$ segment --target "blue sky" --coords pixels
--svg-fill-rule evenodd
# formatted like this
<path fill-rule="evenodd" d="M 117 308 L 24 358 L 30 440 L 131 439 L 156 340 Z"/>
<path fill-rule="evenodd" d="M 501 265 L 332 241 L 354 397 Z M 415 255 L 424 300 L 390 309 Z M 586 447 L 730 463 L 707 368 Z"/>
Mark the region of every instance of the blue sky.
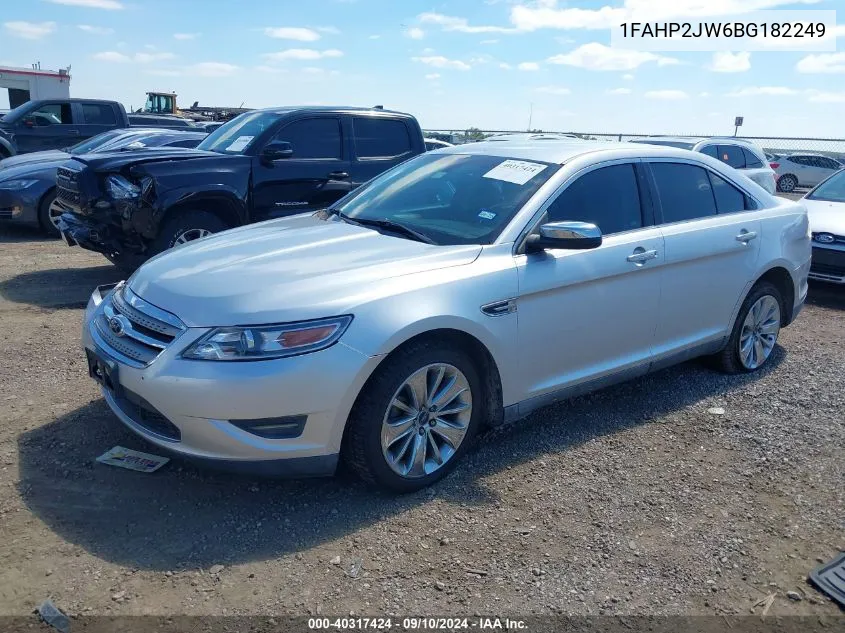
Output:
<path fill-rule="evenodd" d="M 310 103 L 384 106 L 414 113 L 425 128 L 525 129 L 533 107 L 533 127 L 547 130 L 640 133 L 732 133 L 733 116 L 745 116 L 744 134 L 845 138 L 845 27 L 837 27 L 837 52 L 649 53 L 611 49 L 609 25 L 621 7 L 647 6 L 666 15 L 740 15 L 750 9 L 840 9 L 845 23 L 843 0 L 464 0 L 447 3 L 421 0 L 85 0 L 30 0 L 5 4 L 0 15 L 0 65 L 28 66 L 38 60 L 44 69 L 72 66 L 71 96 L 117 99 L 128 106 L 141 107 L 146 90 L 176 91 L 182 104 L 265 106 Z"/>

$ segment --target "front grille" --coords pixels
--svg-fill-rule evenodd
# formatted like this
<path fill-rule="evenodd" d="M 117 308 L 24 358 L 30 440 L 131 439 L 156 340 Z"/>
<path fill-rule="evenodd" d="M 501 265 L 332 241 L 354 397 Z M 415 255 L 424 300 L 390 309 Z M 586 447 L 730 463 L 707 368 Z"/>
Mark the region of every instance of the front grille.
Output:
<path fill-rule="evenodd" d="M 81 208 L 81 198 L 79 185 L 80 175 L 79 171 L 66 167 L 60 167 L 57 169 L 56 182 L 57 186 L 56 193 L 56 198 L 64 204 L 76 209 Z"/>
<path fill-rule="evenodd" d="M 108 350 L 117 354 L 129 364 L 138 367 L 147 366 L 184 331 L 185 327 L 177 317 L 145 302 L 125 286 L 119 286 L 103 302 L 94 319 L 94 328 Z"/>
<path fill-rule="evenodd" d="M 810 274 L 816 273 L 815 274 L 838 277 L 845 277 L 845 266 L 839 266 L 824 264 L 818 264 L 814 263 L 811 265 Z"/>
<path fill-rule="evenodd" d="M 57 199 L 62 202 L 74 206 L 79 206 L 81 201 L 80 194 L 77 192 L 58 187 L 57 190 Z"/>
<path fill-rule="evenodd" d="M 4 210 L 0 209 L 0 219 L 11 219 L 12 217 L 13 212 L 10 210 Z"/>
<path fill-rule="evenodd" d="M 178 428 L 148 402 L 130 390 L 122 388 L 115 400 L 121 411 L 137 424 L 152 433 L 164 438 L 175 441 L 181 441 L 181 432 Z"/>

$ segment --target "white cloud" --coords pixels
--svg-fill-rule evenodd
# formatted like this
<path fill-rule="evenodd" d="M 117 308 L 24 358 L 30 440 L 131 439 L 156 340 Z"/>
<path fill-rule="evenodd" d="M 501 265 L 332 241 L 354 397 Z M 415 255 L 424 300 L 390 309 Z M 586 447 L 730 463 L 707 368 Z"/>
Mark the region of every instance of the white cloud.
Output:
<path fill-rule="evenodd" d="M 375 34 L 369 36 L 368 39 L 373 40 L 377 40 L 381 38 L 381 35 Z"/>
<path fill-rule="evenodd" d="M 149 63 L 159 61 L 164 61 L 172 59 L 176 56 L 171 53 L 163 52 L 159 53 L 136 53 L 133 59 L 139 63 Z"/>
<path fill-rule="evenodd" d="M 845 73 L 845 52 L 839 53 L 829 53 L 809 55 L 801 59 L 796 65 L 796 70 L 801 73 L 818 74 L 822 73 L 826 74 L 839 73 Z"/>
<path fill-rule="evenodd" d="M 264 34 L 272 38 L 293 40 L 307 42 L 320 40 L 321 36 L 317 31 L 307 28 L 291 27 L 268 27 L 264 29 Z"/>
<path fill-rule="evenodd" d="M 424 56 L 422 57 L 413 57 L 412 61 L 422 63 L 437 68 L 467 71 L 471 69 L 471 65 L 459 60 L 452 60 L 442 56 Z"/>
<path fill-rule="evenodd" d="M 714 72 L 731 73 L 748 71 L 751 67 L 749 52 L 740 52 L 735 54 L 727 51 L 714 52 L 711 63 L 707 68 Z"/>
<path fill-rule="evenodd" d="M 764 86 L 762 87 L 747 87 L 727 93 L 727 96 L 734 97 L 772 96 L 792 96 L 800 93 L 796 90 L 788 87 L 780 86 Z"/>
<path fill-rule="evenodd" d="M 513 67 L 509 64 L 504 62 L 499 64 L 499 68 L 500 68 L 504 70 L 511 70 L 512 68 Z"/>
<path fill-rule="evenodd" d="M 405 36 L 415 40 L 422 40 L 425 36 L 425 32 L 421 29 L 417 27 L 413 27 L 405 30 Z"/>
<path fill-rule="evenodd" d="M 337 58 L 343 56 L 343 52 L 336 49 L 321 50 L 309 49 L 289 49 L 275 53 L 270 53 L 263 56 L 267 61 L 281 61 L 294 60 L 311 61 L 326 58 Z"/>
<path fill-rule="evenodd" d="M 3 23 L 4 28 L 12 35 L 24 39 L 37 40 L 56 32 L 56 22 L 45 22 L 37 23 L 22 21 L 11 21 Z"/>
<path fill-rule="evenodd" d="M 710 96 L 710 93 L 705 91 L 704 92 L 700 92 L 698 96 L 702 98 L 706 98 Z"/>
<path fill-rule="evenodd" d="M 568 53 L 556 55 L 547 59 L 549 63 L 573 66 L 598 71 L 617 71 L 632 70 L 637 68 L 644 63 L 655 62 L 659 65 L 670 65 L 679 63 L 677 59 L 662 56 L 649 52 L 612 48 L 596 42 L 592 42 L 581 46 Z"/>
<path fill-rule="evenodd" d="M 500 42 L 496 39 L 486 39 L 488 40 L 483 40 L 479 42 L 479 44 L 484 45 L 494 45 Z"/>
<path fill-rule="evenodd" d="M 644 96 L 647 98 L 661 100 L 683 100 L 689 98 L 689 95 L 685 92 L 681 90 L 668 89 L 666 90 L 654 90 L 645 92 Z"/>
<path fill-rule="evenodd" d="M 434 54 L 435 50 L 435 49 L 428 47 L 426 48 L 425 48 L 420 51 L 420 55 L 430 55 Z"/>
<path fill-rule="evenodd" d="M 114 51 L 105 51 L 94 54 L 92 58 L 98 61 L 121 63 L 135 62 L 143 64 L 173 59 L 175 55 L 166 52 L 154 53 L 139 52 L 131 56 L 126 54 Z"/>
<path fill-rule="evenodd" d="M 306 67 L 302 69 L 302 72 L 306 74 L 322 74 L 325 72 L 324 69 L 317 67 Z"/>
<path fill-rule="evenodd" d="M 571 93 L 570 89 L 565 87 L 559 86 L 547 85 L 549 86 L 542 86 L 535 89 L 536 92 L 540 93 L 556 95 L 567 95 Z"/>
<path fill-rule="evenodd" d="M 557 0 L 544 0 L 529 5 L 520 3 L 511 9 L 510 22 L 518 29 L 524 31 L 532 31 L 545 28 L 564 29 L 608 29 L 612 26 L 635 17 L 644 17 L 649 20 L 657 20 L 678 17 L 690 18 L 697 17 L 737 15 L 785 5 L 804 4 L 815 4 L 818 0 L 625 0 L 621 6 L 603 6 L 596 9 L 567 8 L 557 8 Z"/>
<path fill-rule="evenodd" d="M 523 62 L 517 65 L 518 70 L 525 71 L 538 71 L 540 67 L 538 63 L 534 62 Z"/>
<path fill-rule="evenodd" d="M 473 34 L 484 33 L 503 33 L 514 32 L 515 29 L 506 27 L 494 26 L 470 26 L 466 18 L 451 16 L 430 12 L 426 12 L 417 16 L 418 21 L 425 24 L 432 24 L 440 26 L 445 31 L 454 31 Z"/>
<path fill-rule="evenodd" d="M 174 39 L 179 40 L 193 40 L 200 37 L 201 33 L 174 33 L 173 35 Z"/>
<path fill-rule="evenodd" d="M 438 73 L 431 73 L 425 75 L 425 79 L 430 80 L 437 80 L 442 76 Z"/>
<path fill-rule="evenodd" d="M 222 77 L 229 76 L 235 73 L 240 68 L 232 64 L 216 62 L 203 62 L 192 65 L 186 68 L 187 73 L 193 75 L 201 77 Z"/>
<path fill-rule="evenodd" d="M 627 73 L 623 75 L 622 74 L 622 79 L 628 81 L 632 81 L 636 78 L 635 77 L 633 74 Z"/>
<path fill-rule="evenodd" d="M 255 70 L 262 73 L 273 74 L 283 74 L 288 72 L 288 69 L 264 65 L 255 66 Z"/>
<path fill-rule="evenodd" d="M 123 63 L 131 61 L 131 57 L 119 52 L 113 51 L 96 52 L 92 57 L 93 59 L 98 61 L 113 62 Z"/>
<path fill-rule="evenodd" d="M 93 26 L 91 25 L 81 24 L 76 26 L 77 28 L 87 33 L 98 35 L 108 35 L 114 33 L 114 29 L 105 27 Z"/>
<path fill-rule="evenodd" d="M 630 88 L 626 88 L 622 87 L 624 88 L 619 88 L 607 90 L 606 93 L 609 95 L 627 95 L 632 93 L 632 90 Z"/>
<path fill-rule="evenodd" d="M 845 103 L 845 92 L 827 92 L 816 90 L 808 90 L 807 92 L 809 101 L 820 103 Z"/>
<path fill-rule="evenodd" d="M 124 8 L 123 4 L 117 0 L 46 0 L 49 2 L 56 4 L 81 7 L 86 8 L 92 8 L 108 10 L 119 10 Z"/>

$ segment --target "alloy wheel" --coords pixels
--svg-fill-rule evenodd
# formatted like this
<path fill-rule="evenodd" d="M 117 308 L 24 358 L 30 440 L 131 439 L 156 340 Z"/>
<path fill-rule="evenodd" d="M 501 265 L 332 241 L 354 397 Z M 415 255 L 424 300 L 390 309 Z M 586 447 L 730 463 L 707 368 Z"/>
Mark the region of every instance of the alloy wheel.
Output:
<path fill-rule="evenodd" d="M 402 477 L 415 479 L 429 475 L 439 469 L 452 458 L 467 434 L 472 414 L 472 392 L 466 376 L 454 366 L 444 363 L 435 363 L 419 369 L 406 379 L 393 395 L 383 419 L 381 431 L 381 443 L 383 455 L 390 468 Z"/>
<path fill-rule="evenodd" d="M 174 242 L 174 246 L 183 245 L 189 242 L 211 235 L 213 233 L 206 229 L 188 229 L 180 234 Z"/>
<path fill-rule="evenodd" d="M 55 198 L 50 204 L 48 210 L 48 218 L 50 223 L 54 229 L 58 232 L 59 230 L 58 221 L 61 216 L 66 210 L 60 205 Z"/>
<path fill-rule="evenodd" d="M 744 321 L 739 339 L 739 357 L 745 369 L 756 369 L 766 362 L 775 346 L 779 332 L 781 320 L 780 306 L 778 300 L 770 295 L 764 295 L 753 304 Z"/>

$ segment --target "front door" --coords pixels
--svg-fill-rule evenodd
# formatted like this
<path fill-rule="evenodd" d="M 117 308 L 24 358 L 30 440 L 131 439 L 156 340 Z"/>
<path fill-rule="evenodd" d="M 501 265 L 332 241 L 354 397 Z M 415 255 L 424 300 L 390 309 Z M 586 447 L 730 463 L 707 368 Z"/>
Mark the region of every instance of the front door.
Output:
<path fill-rule="evenodd" d="M 295 120 L 287 124 L 276 133 L 271 141 L 283 141 L 291 144 L 294 155 L 268 163 L 258 155 L 254 160 L 253 206 L 255 211 L 255 221 L 310 212 L 329 206 L 350 191 L 348 149 L 343 142 L 341 119 L 337 116 L 319 116 Z"/>
<path fill-rule="evenodd" d="M 665 242 L 665 259 L 660 310 L 655 347 L 655 359 L 693 351 L 700 347 L 720 342 L 732 326 L 732 317 L 755 273 L 761 238 L 761 223 L 758 212 L 753 211 L 754 202 L 730 182 L 700 165 L 668 159 L 648 162 L 656 189 L 655 202 Z"/>
<path fill-rule="evenodd" d="M 604 234 L 602 246 L 592 250 L 552 250 L 517 256 L 519 291 L 517 309 L 523 399 L 545 396 L 578 385 L 645 373 L 650 361 L 660 298 L 660 279 L 664 256 L 663 240 L 660 229 L 653 227 L 645 183 L 634 163 L 617 161 L 592 167 L 577 175 L 551 204 L 542 222 L 583 221 L 596 224 Z"/>
<path fill-rule="evenodd" d="M 25 153 L 66 147 L 77 143 L 80 139 L 79 126 L 74 122 L 72 103 L 44 103 L 37 109 L 29 113 L 19 124 L 15 132 L 17 145 L 19 153 Z"/>

